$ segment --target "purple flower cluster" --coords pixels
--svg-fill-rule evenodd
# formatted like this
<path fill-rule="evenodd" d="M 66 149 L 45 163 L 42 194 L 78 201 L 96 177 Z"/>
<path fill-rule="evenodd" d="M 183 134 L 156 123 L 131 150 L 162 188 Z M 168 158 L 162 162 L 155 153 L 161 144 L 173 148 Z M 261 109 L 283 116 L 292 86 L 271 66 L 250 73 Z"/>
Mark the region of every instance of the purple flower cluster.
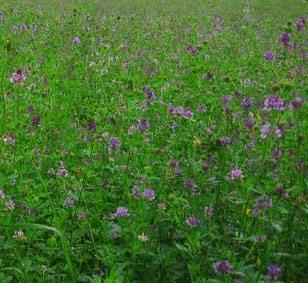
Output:
<path fill-rule="evenodd" d="M 189 119 L 193 117 L 193 111 L 189 108 L 186 109 L 181 106 L 176 106 L 178 107 L 172 106 L 170 106 L 169 109 L 169 113 L 175 116 L 179 116 L 185 118 L 185 119 Z"/>
<path fill-rule="evenodd" d="M 272 264 L 267 267 L 267 276 L 271 281 L 276 280 L 282 271 L 282 270 L 279 266 L 275 265 Z"/>
<path fill-rule="evenodd" d="M 298 17 L 294 24 L 298 32 L 299 31 L 303 31 L 305 24 L 308 18 L 308 16 L 301 16 L 299 17 Z"/>
<path fill-rule="evenodd" d="M 193 216 L 189 217 L 188 219 L 186 219 L 185 223 L 191 228 L 195 228 L 200 224 L 200 220 L 197 218 Z"/>
<path fill-rule="evenodd" d="M 291 36 L 287 33 L 283 33 L 280 37 L 280 42 L 284 44 L 286 47 L 287 45 L 290 41 L 291 40 Z"/>
<path fill-rule="evenodd" d="M 270 208 L 273 206 L 273 202 L 272 201 L 268 196 L 265 196 L 258 200 L 258 202 L 253 206 L 252 210 L 254 215 L 256 216 L 260 214 L 263 210 Z"/>
<path fill-rule="evenodd" d="M 148 103 L 152 102 L 156 99 L 156 95 L 155 94 L 148 86 L 144 86 L 142 89 L 142 90 L 146 96 L 147 100 Z"/>
<path fill-rule="evenodd" d="M 118 207 L 115 214 L 114 215 L 115 217 L 122 218 L 126 218 L 130 216 L 130 215 L 127 208 L 123 207 Z"/>
<path fill-rule="evenodd" d="M 266 51 L 264 54 L 264 59 L 269 62 L 274 60 L 275 58 L 276 57 L 274 52 L 272 51 Z"/>
<path fill-rule="evenodd" d="M 283 99 L 282 100 L 279 96 L 271 95 L 267 97 L 266 98 L 264 102 L 264 107 L 263 109 L 267 111 L 276 110 L 281 111 L 285 110 L 286 103 L 285 103 Z"/>
<path fill-rule="evenodd" d="M 230 176 L 232 180 L 242 179 L 244 176 L 242 170 L 237 168 L 235 168 L 231 170 Z"/>
<path fill-rule="evenodd" d="M 119 151 L 121 147 L 121 144 L 118 138 L 116 137 L 112 137 L 109 142 L 109 144 L 108 148 L 110 152 L 113 151 Z"/>
<path fill-rule="evenodd" d="M 214 264 L 214 269 L 216 273 L 223 273 L 227 274 L 228 273 L 232 273 L 233 271 L 233 269 L 230 263 L 228 263 L 230 262 L 226 260 L 222 260 L 217 262 Z"/>

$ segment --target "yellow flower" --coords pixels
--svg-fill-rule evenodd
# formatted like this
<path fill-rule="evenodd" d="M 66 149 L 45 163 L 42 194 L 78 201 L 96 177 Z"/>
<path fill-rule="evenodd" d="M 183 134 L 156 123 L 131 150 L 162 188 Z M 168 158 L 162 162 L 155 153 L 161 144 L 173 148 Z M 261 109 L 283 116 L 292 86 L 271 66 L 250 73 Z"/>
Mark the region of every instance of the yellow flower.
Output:
<path fill-rule="evenodd" d="M 141 235 L 138 235 L 138 239 L 143 242 L 149 241 L 147 240 L 149 239 L 148 236 L 146 234 L 142 233 Z"/>
<path fill-rule="evenodd" d="M 202 141 L 198 138 L 195 138 L 193 142 L 193 146 L 196 147 L 200 147 L 202 145 Z"/>

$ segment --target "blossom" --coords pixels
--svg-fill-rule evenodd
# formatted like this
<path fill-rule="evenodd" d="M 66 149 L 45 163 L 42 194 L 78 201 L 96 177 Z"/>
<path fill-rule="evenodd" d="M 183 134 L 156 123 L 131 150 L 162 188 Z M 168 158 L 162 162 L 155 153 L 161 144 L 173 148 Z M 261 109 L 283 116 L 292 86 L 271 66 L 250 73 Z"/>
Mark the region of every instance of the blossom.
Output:
<path fill-rule="evenodd" d="M 253 207 L 252 209 L 253 213 L 255 216 L 259 215 L 262 211 L 263 210 L 270 208 L 273 206 L 273 202 L 272 201 L 268 196 L 265 196 L 258 200 L 258 201 Z"/>
<path fill-rule="evenodd" d="M 287 33 L 283 33 L 280 37 L 280 42 L 284 44 L 284 45 L 288 45 L 286 44 L 291 40 L 291 36 Z"/>
<path fill-rule="evenodd" d="M 196 190 L 197 189 L 197 185 L 194 180 L 190 179 L 188 179 L 185 183 L 185 187 L 192 190 Z"/>
<path fill-rule="evenodd" d="M 272 51 L 266 51 L 264 54 L 264 59 L 269 62 L 269 61 L 273 61 L 275 58 L 276 57 L 274 52 Z"/>
<path fill-rule="evenodd" d="M 7 212 L 8 211 L 13 211 L 15 208 L 15 204 L 13 200 L 8 200 L 5 204 Z"/>
<path fill-rule="evenodd" d="M 241 179 L 244 177 L 242 170 L 237 168 L 235 168 L 231 170 L 231 174 L 230 175 L 232 180 Z"/>
<path fill-rule="evenodd" d="M 193 216 L 189 217 L 188 220 L 187 218 L 185 222 L 189 227 L 193 228 L 197 227 L 200 223 L 200 222 L 196 217 Z"/>
<path fill-rule="evenodd" d="M 251 107 L 253 103 L 251 99 L 247 97 L 245 97 L 242 102 L 242 107 L 246 109 L 250 108 Z"/>
<path fill-rule="evenodd" d="M 214 209 L 211 207 L 206 206 L 205 208 L 204 206 L 204 213 L 206 217 L 212 217 L 214 213 Z"/>
<path fill-rule="evenodd" d="M 82 42 L 81 41 L 79 37 L 74 37 L 72 40 L 72 44 L 74 45 L 78 45 Z"/>
<path fill-rule="evenodd" d="M 14 84 L 18 84 L 22 85 L 23 83 L 27 78 L 26 74 L 23 70 L 19 69 L 17 71 L 12 73 L 12 75 L 10 79 L 10 82 Z"/>
<path fill-rule="evenodd" d="M 145 242 L 149 240 L 148 234 L 147 236 L 145 233 L 140 234 L 142 235 L 138 235 L 138 239 L 143 242 Z"/>
<path fill-rule="evenodd" d="M 227 136 L 224 136 L 220 138 L 219 141 L 221 145 L 226 146 L 231 144 L 231 138 Z"/>
<path fill-rule="evenodd" d="M 121 144 L 118 138 L 117 137 L 113 137 L 110 139 L 109 146 L 109 151 L 116 151 L 120 150 L 121 146 Z"/>
<path fill-rule="evenodd" d="M 135 198 L 137 198 L 141 196 L 142 194 L 141 190 L 137 187 L 133 187 L 132 192 L 131 190 L 131 195 Z"/>
<path fill-rule="evenodd" d="M 74 199 L 71 197 L 67 197 L 64 202 L 64 206 L 67 208 L 71 208 L 74 207 Z"/>
<path fill-rule="evenodd" d="M 17 231 L 15 231 L 12 237 L 20 240 L 25 240 L 27 239 L 26 236 L 25 236 L 23 231 L 21 230 Z"/>
<path fill-rule="evenodd" d="M 137 131 L 144 132 L 148 130 L 150 126 L 150 124 L 148 120 L 144 118 L 140 118 L 142 119 L 139 119 L 137 124 L 136 124 L 135 128 Z"/>
<path fill-rule="evenodd" d="M 143 193 L 143 197 L 151 201 L 153 201 L 155 198 L 155 191 L 151 189 L 144 189 Z"/>
<path fill-rule="evenodd" d="M 128 213 L 128 209 L 124 207 L 118 207 L 115 214 L 113 214 L 117 217 L 122 218 L 128 217 L 131 215 Z"/>
<path fill-rule="evenodd" d="M 15 135 L 12 133 L 8 133 L 10 134 L 4 135 L 3 140 L 5 144 L 10 145 L 14 145 L 16 140 Z"/>
<path fill-rule="evenodd" d="M 267 111 L 276 110 L 281 111 L 285 110 L 285 103 L 279 96 L 271 95 L 267 97 L 264 102 L 264 107 L 263 109 Z"/>
<path fill-rule="evenodd" d="M 304 28 L 306 21 L 308 17 L 306 16 L 302 16 L 298 17 L 294 24 L 297 30 L 298 31 L 302 31 Z"/>
<path fill-rule="evenodd" d="M 247 118 L 245 122 L 245 124 L 248 129 L 252 129 L 253 128 L 255 124 L 255 120 L 252 118 Z"/>
<path fill-rule="evenodd" d="M 58 170 L 57 174 L 61 177 L 66 177 L 68 174 L 68 170 L 62 165 Z"/>
<path fill-rule="evenodd" d="M 282 270 L 279 266 L 275 265 L 272 264 L 267 267 L 267 275 L 269 279 L 273 281 L 273 280 L 277 279 L 279 275 L 282 271 Z"/>
<path fill-rule="evenodd" d="M 214 268 L 216 273 L 232 273 L 233 271 L 233 269 L 230 263 L 228 263 L 230 262 L 226 260 L 223 260 L 219 261 L 214 264 Z"/>
<path fill-rule="evenodd" d="M 269 123 L 265 123 L 267 124 L 262 125 L 260 132 L 261 130 L 261 138 L 265 139 L 265 138 L 269 137 L 271 129 L 271 125 Z"/>

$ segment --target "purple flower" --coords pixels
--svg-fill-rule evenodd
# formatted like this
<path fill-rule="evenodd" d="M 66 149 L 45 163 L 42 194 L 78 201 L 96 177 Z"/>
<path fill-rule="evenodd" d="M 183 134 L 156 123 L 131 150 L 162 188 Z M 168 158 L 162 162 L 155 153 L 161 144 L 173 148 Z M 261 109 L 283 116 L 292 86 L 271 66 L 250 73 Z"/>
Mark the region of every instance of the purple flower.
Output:
<path fill-rule="evenodd" d="M 185 183 L 185 187 L 191 190 L 195 190 L 197 189 L 197 185 L 192 179 L 188 179 Z"/>
<path fill-rule="evenodd" d="M 212 217 L 214 213 L 214 209 L 211 207 L 204 207 L 204 214 L 208 217 Z"/>
<path fill-rule="evenodd" d="M 272 157 L 275 159 L 280 159 L 282 155 L 282 153 L 281 149 L 277 148 L 275 148 L 272 152 Z"/>
<path fill-rule="evenodd" d="M 200 223 L 200 222 L 196 217 L 192 216 L 188 218 L 185 222 L 189 227 L 193 228 L 197 227 Z"/>
<path fill-rule="evenodd" d="M 304 101 L 303 97 L 299 96 L 300 95 L 295 95 L 294 99 L 291 102 L 291 107 L 295 109 L 302 107 L 304 105 Z"/>
<path fill-rule="evenodd" d="M 12 133 L 8 133 L 10 134 L 4 135 L 3 139 L 4 143 L 11 146 L 15 144 L 16 140 L 15 135 Z"/>
<path fill-rule="evenodd" d="M 120 237 L 120 235 L 119 231 L 115 229 L 111 229 L 108 233 L 108 237 L 111 239 L 116 239 Z"/>
<path fill-rule="evenodd" d="M 5 195 L 2 189 L 0 189 L 0 199 L 4 199 L 5 197 Z"/>
<path fill-rule="evenodd" d="M 269 61 L 273 61 L 275 58 L 275 53 L 272 51 L 266 51 L 264 54 L 264 59 L 269 62 Z"/>
<path fill-rule="evenodd" d="M 191 109 L 185 109 L 181 106 L 173 107 L 175 106 L 170 106 L 169 109 L 169 113 L 175 116 L 179 116 L 184 118 L 187 119 L 191 118 L 193 117 L 193 113 Z"/>
<path fill-rule="evenodd" d="M 171 127 L 172 130 L 174 131 L 178 129 L 179 127 L 178 123 L 176 122 L 172 122 Z"/>
<path fill-rule="evenodd" d="M 231 140 L 228 136 L 224 136 L 220 138 L 219 141 L 221 145 L 226 146 L 231 144 Z"/>
<path fill-rule="evenodd" d="M 110 139 L 109 146 L 109 151 L 116 151 L 120 150 L 121 146 L 121 144 L 118 138 L 117 137 L 113 137 Z"/>
<path fill-rule="evenodd" d="M 192 55 L 196 55 L 198 51 L 198 49 L 197 48 L 190 45 L 187 49 L 190 53 Z"/>
<path fill-rule="evenodd" d="M 213 73 L 209 72 L 205 73 L 202 75 L 203 80 L 204 79 L 210 79 L 214 77 Z"/>
<path fill-rule="evenodd" d="M 255 124 L 255 120 L 252 118 L 247 118 L 245 122 L 245 124 L 248 129 L 252 129 L 253 128 Z"/>
<path fill-rule="evenodd" d="M 278 278 L 278 277 L 282 271 L 282 269 L 276 265 L 269 265 L 267 268 L 267 274 L 268 278 L 272 281 Z"/>
<path fill-rule="evenodd" d="M 276 110 L 281 111 L 285 110 L 285 102 L 278 96 L 271 95 L 267 97 L 264 102 L 264 107 L 263 109 L 267 111 Z"/>
<path fill-rule="evenodd" d="M 250 108 L 251 107 L 253 103 L 251 99 L 247 97 L 245 97 L 242 102 L 242 107 L 246 109 Z"/>
<path fill-rule="evenodd" d="M 131 193 L 131 195 L 135 198 L 139 198 L 142 194 L 141 190 L 137 187 L 133 187 Z"/>
<path fill-rule="evenodd" d="M 64 177 L 66 177 L 68 174 L 68 170 L 63 166 L 61 166 L 58 170 L 58 172 L 57 172 L 59 176 Z"/>
<path fill-rule="evenodd" d="M 214 264 L 214 268 L 216 273 L 232 273 L 233 271 L 233 269 L 230 263 L 226 260 L 223 260 L 219 261 Z"/>
<path fill-rule="evenodd" d="M 262 125 L 260 132 L 261 130 L 261 138 L 265 139 L 265 138 L 269 137 L 271 129 L 271 125 L 269 123 L 265 123 L 267 124 Z"/>
<path fill-rule="evenodd" d="M 89 120 L 91 121 L 88 121 L 87 125 L 87 129 L 92 132 L 96 132 L 96 126 L 94 121 L 93 120 Z"/>
<path fill-rule="evenodd" d="M 155 198 L 155 191 L 151 189 L 144 189 L 143 193 L 143 197 L 151 201 L 153 201 Z"/>
<path fill-rule="evenodd" d="M 275 130 L 275 135 L 278 139 L 279 138 L 282 136 L 282 129 L 280 127 L 276 127 Z"/>
<path fill-rule="evenodd" d="M 113 215 L 120 218 L 126 218 L 130 216 L 129 212 L 128 214 L 128 209 L 124 207 L 118 207 L 115 214 Z"/>
<path fill-rule="evenodd" d="M 306 16 L 302 16 L 298 17 L 294 24 L 297 30 L 298 31 L 302 31 L 304 28 L 306 21 L 308 17 Z"/>
<path fill-rule="evenodd" d="M 79 37 L 74 37 L 72 40 L 72 44 L 74 45 L 78 45 L 82 42 L 81 41 Z"/>
<path fill-rule="evenodd" d="M 148 120 L 144 118 L 140 118 L 142 119 L 139 119 L 137 125 L 135 127 L 137 131 L 144 132 L 148 130 L 150 126 L 150 124 Z"/>
<path fill-rule="evenodd" d="M 288 45 L 287 44 L 291 39 L 290 35 L 287 33 L 283 33 L 280 37 L 280 42 L 284 44 L 284 45 Z"/>
<path fill-rule="evenodd" d="M 67 197 L 64 202 L 64 206 L 67 208 L 72 208 L 74 205 L 74 201 L 72 197 Z"/>
<path fill-rule="evenodd" d="M 15 208 L 15 204 L 13 200 L 9 200 L 5 203 L 6 209 L 6 210 L 11 211 L 13 211 Z"/>
<path fill-rule="evenodd" d="M 230 175 L 232 180 L 241 179 L 244 177 L 242 170 L 237 168 L 235 168 L 231 170 L 231 174 Z"/>
<path fill-rule="evenodd" d="M 33 117 L 32 120 L 32 124 L 34 127 L 38 127 L 41 123 L 41 120 L 40 116 L 37 115 Z"/>
<path fill-rule="evenodd" d="M 258 200 L 258 201 L 253 207 L 252 209 L 253 213 L 255 216 L 259 215 L 262 211 L 263 210 L 270 208 L 273 206 L 273 202 L 272 201 L 268 196 L 265 196 Z"/>
<path fill-rule="evenodd" d="M 24 23 L 23 22 L 20 26 L 20 30 L 23 31 L 25 31 L 27 29 L 27 25 Z"/>
<path fill-rule="evenodd" d="M 221 102 L 225 107 L 229 105 L 232 99 L 232 96 L 225 95 L 221 97 Z"/>
<path fill-rule="evenodd" d="M 149 103 L 155 100 L 156 99 L 156 95 L 155 94 L 149 87 L 145 86 L 142 89 L 147 98 L 147 102 Z"/>
<path fill-rule="evenodd" d="M 199 104 L 198 107 L 198 111 L 201 113 L 205 113 L 206 111 L 206 106 L 203 104 Z"/>
<path fill-rule="evenodd" d="M 19 69 L 15 72 L 14 71 L 10 79 L 10 81 L 11 83 L 18 84 L 22 85 L 23 83 L 27 78 L 26 74 L 23 70 Z"/>

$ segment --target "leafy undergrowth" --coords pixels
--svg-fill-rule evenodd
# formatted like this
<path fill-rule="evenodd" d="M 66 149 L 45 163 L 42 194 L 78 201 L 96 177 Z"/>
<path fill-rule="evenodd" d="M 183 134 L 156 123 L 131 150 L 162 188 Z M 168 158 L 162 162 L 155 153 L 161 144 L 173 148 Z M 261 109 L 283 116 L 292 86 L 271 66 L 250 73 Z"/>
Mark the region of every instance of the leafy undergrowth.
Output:
<path fill-rule="evenodd" d="M 307 276 L 307 163 L 307 72 L 307 21 L 305 1 L 202 1 L 198 0 L 146 1 L 8 1 L 0 7 L 0 86 L 1 90 L 0 121 L 0 282 L 220 282 L 304 282 Z"/>

